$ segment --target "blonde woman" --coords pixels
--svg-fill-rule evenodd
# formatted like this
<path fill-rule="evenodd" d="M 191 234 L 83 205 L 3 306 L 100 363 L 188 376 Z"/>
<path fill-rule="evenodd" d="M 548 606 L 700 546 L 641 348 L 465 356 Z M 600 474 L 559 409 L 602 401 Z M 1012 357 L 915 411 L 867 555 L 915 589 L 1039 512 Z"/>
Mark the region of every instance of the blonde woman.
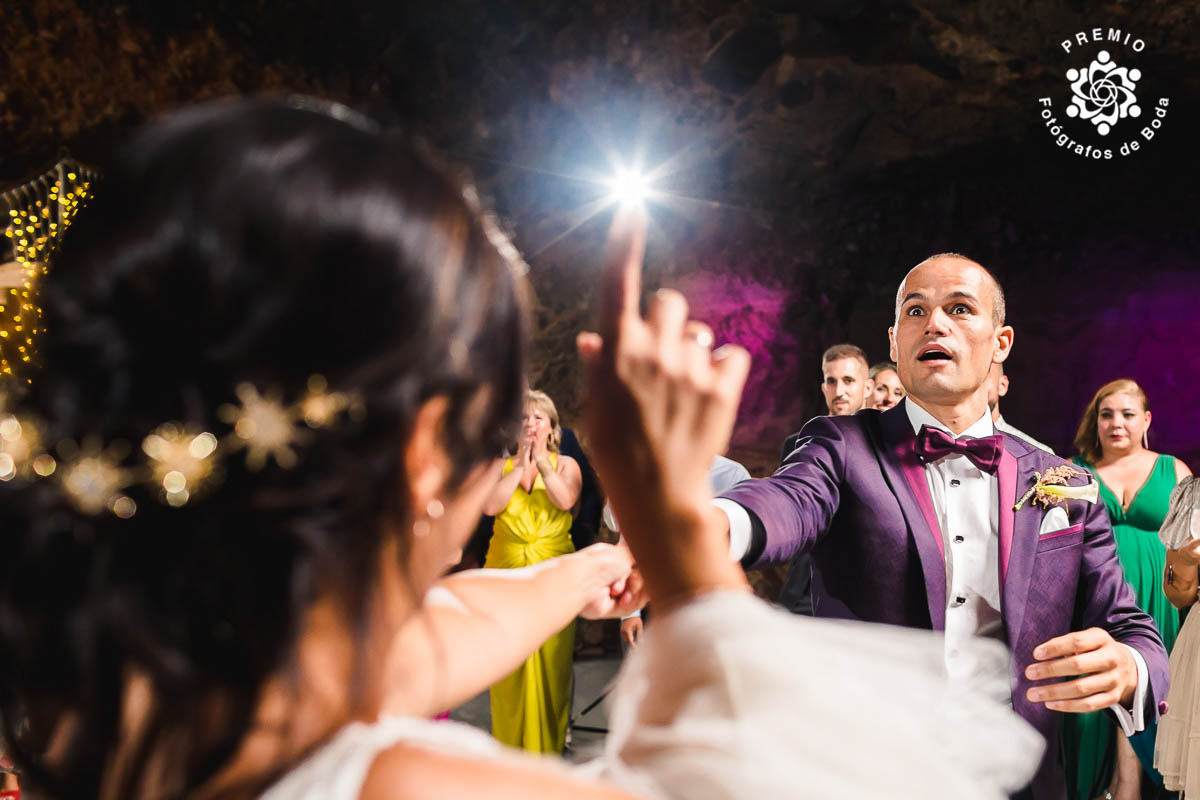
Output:
<path fill-rule="evenodd" d="M 575 551 L 571 538 L 572 510 L 580 494 L 582 479 L 577 461 L 558 452 L 561 435 L 557 410 L 551 398 L 541 391 L 529 390 L 526 394 L 521 436 L 516 455 L 505 460 L 502 474 L 488 498 L 484 512 L 496 517 L 484 567 L 503 569 L 524 567 Z M 565 744 L 571 699 L 574 621 L 548 640 L 515 671 L 491 688 L 492 735 L 507 745 L 537 752 L 561 753 Z"/>
<path fill-rule="evenodd" d="M 1179 615 L 1160 588 L 1167 553 L 1157 534 L 1167 514 L 1170 494 L 1179 481 L 1191 474 L 1187 466 L 1174 456 L 1157 453 L 1148 448 L 1148 432 L 1152 418 L 1145 391 L 1132 379 L 1118 379 L 1101 386 L 1087 406 L 1073 442 L 1079 454 L 1073 460 L 1095 476 L 1112 525 L 1119 558 L 1140 606 L 1154 618 L 1169 654 L 1180 628 Z M 1064 736 L 1069 766 L 1073 760 L 1077 767 L 1069 772 L 1078 781 L 1076 798 L 1107 796 L 1123 800 L 1139 799 L 1143 768 L 1155 783 L 1162 784 L 1162 778 L 1153 768 L 1155 726 L 1148 725 L 1146 730 L 1129 739 L 1120 735 L 1099 713 L 1069 717 Z M 1116 759 L 1111 775 L 1107 774 L 1113 762 L 1114 742 Z"/>

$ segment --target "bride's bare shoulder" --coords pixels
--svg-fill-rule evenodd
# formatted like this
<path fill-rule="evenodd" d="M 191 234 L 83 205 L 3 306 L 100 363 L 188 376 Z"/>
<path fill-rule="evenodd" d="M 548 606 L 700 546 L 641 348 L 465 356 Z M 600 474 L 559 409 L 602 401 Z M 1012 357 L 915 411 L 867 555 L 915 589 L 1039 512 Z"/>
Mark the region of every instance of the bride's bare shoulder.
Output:
<path fill-rule="evenodd" d="M 496 759 L 454 755 L 400 743 L 381 753 L 370 769 L 360 795 L 360 800 L 443 800 L 447 798 L 486 797 L 490 800 L 559 800 L 565 796 L 575 800 L 638 800 L 634 796 L 613 787 L 575 777 L 556 762 L 539 764 L 536 758 L 518 756 Z"/>

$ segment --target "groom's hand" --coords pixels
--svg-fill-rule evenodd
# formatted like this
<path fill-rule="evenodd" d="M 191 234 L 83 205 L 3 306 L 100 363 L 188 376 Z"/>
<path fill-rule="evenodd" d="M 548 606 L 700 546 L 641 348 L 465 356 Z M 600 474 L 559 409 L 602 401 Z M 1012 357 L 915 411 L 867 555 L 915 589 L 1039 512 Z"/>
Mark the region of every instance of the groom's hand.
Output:
<path fill-rule="evenodd" d="M 1039 662 L 1027 666 L 1025 674 L 1029 680 L 1052 680 L 1071 677 L 1075 679 L 1032 687 L 1027 692 L 1028 701 L 1044 703 L 1048 709 L 1071 713 L 1085 713 L 1103 709 L 1118 702 L 1126 706 L 1131 702 L 1138 680 L 1136 663 L 1128 648 L 1113 639 L 1105 629 L 1090 628 L 1048 640 L 1034 649 L 1033 656 Z"/>

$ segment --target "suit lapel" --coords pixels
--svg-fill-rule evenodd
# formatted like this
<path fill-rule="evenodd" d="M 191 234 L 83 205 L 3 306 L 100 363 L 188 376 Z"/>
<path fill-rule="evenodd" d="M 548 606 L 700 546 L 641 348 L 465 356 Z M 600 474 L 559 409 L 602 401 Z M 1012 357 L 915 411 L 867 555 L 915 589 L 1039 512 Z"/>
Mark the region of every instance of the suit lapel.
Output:
<path fill-rule="evenodd" d="M 1000 533 L 1002 614 L 1010 646 L 1014 645 L 1021 630 L 1034 563 L 1041 515 L 1035 512 L 1036 507 L 1028 502 L 1019 513 L 1012 511 L 1018 494 L 1033 484 L 1034 459 L 1028 457 L 1028 453 L 1020 457 L 1010 456 L 1007 451 L 1000 469 Z M 1005 461 L 1009 462 L 1008 470 L 1013 479 L 1007 486 L 1004 476 Z M 1013 441 L 1012 437 L 1007 437 L 1006 444 Z"/>
<path fill-rule="evenodd" d="M 942 536 L 933 507 L 923 465 L 913 450 L 912 443 L 915 438 L 903 401 L 880 415 L 879 422 L 883 438 L 880 458 L 884 475 L 898 502 L 917 550 L 924 575 L 931 622 L 933 630 L 945 630 L 945 563 Z"/>
<path fill-rule="evenodd" d="M 997 470 L 999 503 L 998 527 L 999 547 L 999 585 L 1003 593 L 1010 558 L 1013 534 L 1014 514 L 1013 508 L 1016 498 L 1017 460 L 1006 447 Z"/>

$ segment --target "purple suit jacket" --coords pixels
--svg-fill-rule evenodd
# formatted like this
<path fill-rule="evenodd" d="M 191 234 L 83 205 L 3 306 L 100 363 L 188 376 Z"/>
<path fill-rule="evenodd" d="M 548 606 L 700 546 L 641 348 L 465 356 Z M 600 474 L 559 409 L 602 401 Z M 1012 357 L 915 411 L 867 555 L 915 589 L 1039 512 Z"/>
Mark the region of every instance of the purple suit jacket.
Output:
<path fill-rule="evenodd" d="M 750 511 L 757 530 L 746 560 L 747 567 L 784 563 L 803 550 L 812 553 L 814 615 L 944 630 L 946 595 L 943 543 L 922 466 L 912 449 L 913 433 L 903 402 L 885 412 L 867 409 L 852 416 L 814 418 L 804 427 L 796 448 L 772 477 L 743 482 L 723 495 Z M 1059 714 L 1024 698 L 1030 682 L 1023 676 L 1035 646 L 1053 637 L 1091 627 L 1101 627 L 1142 655 L 1150 672 L 1144 719 L 1149 723 L 1163 710 L 1168 680 L 1167 654 L 1153 620 L 1139 608 L 1118 561 L 1110 522 L 1102 503 L 1070 502 L 1068 529 L 1039 539 L 1039 526 L 1046 509 L 1028 502 L 1014 513 L 1013 504 L 1033 483 L 1033 472 L 1068 463 L 1013 436 L 1004 435 L 1005 453 L 999 468 L 999 559 L 1002 613 L 1007 644 L 1012 652 L 1014 710 L 1045 736 L 1049 747 L 1030 790 L 1034 800 L 1058 800 L 1067 794 L 1058 741 Z"/>

